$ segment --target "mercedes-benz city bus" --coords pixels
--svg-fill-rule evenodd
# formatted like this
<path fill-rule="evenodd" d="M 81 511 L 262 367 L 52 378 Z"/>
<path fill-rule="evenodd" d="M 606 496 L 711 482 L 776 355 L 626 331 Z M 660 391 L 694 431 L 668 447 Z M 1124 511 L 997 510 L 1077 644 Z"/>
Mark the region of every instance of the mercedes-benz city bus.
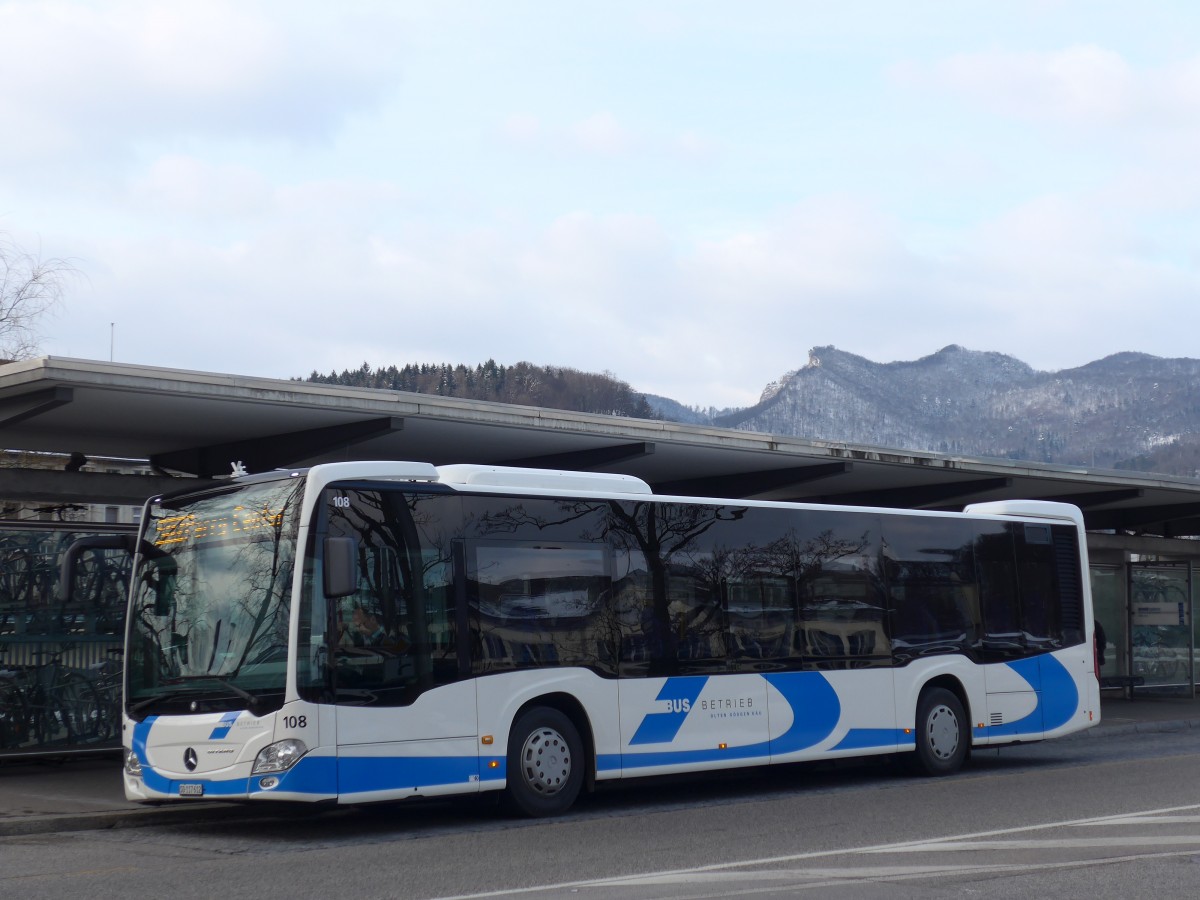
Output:
<path fill-rule="evenodd" d="M 559 814 L 596 781 L 874 754 L 902 754 L 918 770 L 936 776 L 957 771 L 972 748 L 1052 738 L 1095 725 L 1101 716 L 1082 516 L 1072 505 L 1027 500 L 980 504 L 955 513 L 656 496 L 642 480 L 619 475 L 397 462 L 353 462 L 233 479 L 222 485 L 149 500 L 134 551 L 126 644 L 123 718 L 125 795 L 140 802 L 202 798 L 353 803 L 501 790 L 526 815 Z"/>

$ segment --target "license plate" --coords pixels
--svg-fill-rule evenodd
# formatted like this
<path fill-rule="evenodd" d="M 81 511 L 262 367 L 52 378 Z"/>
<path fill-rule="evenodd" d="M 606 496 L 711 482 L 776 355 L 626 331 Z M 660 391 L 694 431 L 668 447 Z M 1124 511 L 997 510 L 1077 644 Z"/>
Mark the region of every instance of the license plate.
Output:
<path fill-rule="evenodd" d="M 179 796 L 203 796 L 204 792 L 204 785 L 201 783 L 187 783 L 179 785 Z"/>

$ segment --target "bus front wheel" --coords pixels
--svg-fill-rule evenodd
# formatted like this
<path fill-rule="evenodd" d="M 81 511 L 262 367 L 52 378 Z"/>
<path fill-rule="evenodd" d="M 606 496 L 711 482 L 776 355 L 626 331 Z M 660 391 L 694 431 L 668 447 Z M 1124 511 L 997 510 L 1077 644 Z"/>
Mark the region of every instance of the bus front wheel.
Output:
<path fill-rule="evenodd" d="M 970 738 L 967 719 L 961 701 L 953 692 L 943 688 L 930 688 L 921 694 L 917 707 L 916 730 L 916 752 L 908 755 L 911 766 L 917 773 L 933 776 L 948 775 L 958 771 L 967 756 Z"/>
<path fill-rule="evenodd" d="M 515 722 L 510 735 L 507 764 L 507 793 L 512 805 L 523 814 L 536 817 L 558 815 L 568 810 L 579 794 L 584 778 L 584 761 L 580 736 L 570 718 L 555 708 L 535 707 L 522 714 Z"/>

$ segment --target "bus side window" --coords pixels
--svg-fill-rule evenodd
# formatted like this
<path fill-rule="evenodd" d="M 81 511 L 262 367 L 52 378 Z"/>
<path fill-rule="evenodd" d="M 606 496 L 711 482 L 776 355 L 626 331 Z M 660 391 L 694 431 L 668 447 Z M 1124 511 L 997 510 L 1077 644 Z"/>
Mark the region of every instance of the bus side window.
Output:
<path fill-rule="evenodd" d="M 1082 603 L 1076 531 L 1071 526 L 1032 524 L 1026 523 L 1016 528 L 1017 574 L 1024 635 L 1031 648 L 1037 652 L 1082 643 Z"/>
<path fill-rule="evenodd" d="M 480 635 L 474 666 L 477 672 L 558 665 L 611 667 L 612 636 L 607 625 L 611 592 L 606 547 L 547 541 L 539 544 L 487 540 L 468 543 L 468 592 L 472 597 Z"/>
<path fill-rule="evenodd" d="M 886 521 L 884 537 L 886 542 L 885 561 L 892 616 L 892 633 L 900 658 L 940 653 L 973 651 L 979 640 L 981 611 L 974 555 L 976 531 L 974 526 L 955 519 L 897 516 Z"/>
<path fill-rule="evenodd" d="M 976 540 L 976 555 L 981 594 L 983 634 L 980 640 L 982 662 L 996 662 L 1025 656 L 1026 643 L 1021 623 L 1021 607 L 1016 575 L 1014 542 L 1011 524 L 995 523 L 990 526 L 991 530 L 982 532 Z"/>
<path fill-rule="evenodd" d="M 794 584 L 791 578 L 770 574 L 749 573 L 728 581 L 726 602 L 730 657 L 752 660 L 783 660 L 792 657 L 791 640 L 795 622 Z"/>

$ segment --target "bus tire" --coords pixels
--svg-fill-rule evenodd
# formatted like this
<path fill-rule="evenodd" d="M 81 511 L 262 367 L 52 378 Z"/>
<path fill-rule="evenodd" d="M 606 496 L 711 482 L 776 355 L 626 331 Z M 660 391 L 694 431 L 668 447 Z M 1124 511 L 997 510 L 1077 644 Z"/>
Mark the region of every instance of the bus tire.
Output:
<path fill-rule="evenodd" d="M 952 774 L 960 769 L 968 754 L 970 737 L 967 719 L 962 704 L 957 695 L 947 689 L 934 687 L 923 691 L 918 701 L 916 723 L 916 751 L 908 755 L 911 768 L 920 775 L 943 776 Z"/>
<path fill-rule="evenodd" d="M 507 792 L 510 803 L 518 812 L 531 817 L 542 817 L 562 814 L 569 809 L 579 794 L 584 780 L 585 764 L 581 738 L 571 719 L 559 710 L 547 707 L 535 707 L 526 711 L 516 720 L 510 733 L 507 763 Z"/>

